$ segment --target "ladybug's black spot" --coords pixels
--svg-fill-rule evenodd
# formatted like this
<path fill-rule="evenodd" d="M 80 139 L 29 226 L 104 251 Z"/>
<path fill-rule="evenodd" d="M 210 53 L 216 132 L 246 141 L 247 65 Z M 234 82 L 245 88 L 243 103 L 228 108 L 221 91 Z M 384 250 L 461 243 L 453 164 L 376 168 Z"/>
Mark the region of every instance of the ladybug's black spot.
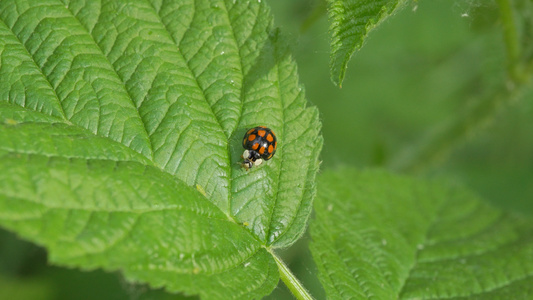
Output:
<path fill-rule="evenodd" d="M 244 136 L 243 141 L 243 146 L 245 149 L 250 151 L 250 161 L 255 162 L 256 159 L 261 158 L 265 160 L 268 160 L 273 157 L 277 147 L 277 140 L 276 136 L 273 131 L 269 128 L 263 126 L 260 126 L 249 129 Z M 257 158 L 251 157 L 253 156 L 257 156 Z"/>

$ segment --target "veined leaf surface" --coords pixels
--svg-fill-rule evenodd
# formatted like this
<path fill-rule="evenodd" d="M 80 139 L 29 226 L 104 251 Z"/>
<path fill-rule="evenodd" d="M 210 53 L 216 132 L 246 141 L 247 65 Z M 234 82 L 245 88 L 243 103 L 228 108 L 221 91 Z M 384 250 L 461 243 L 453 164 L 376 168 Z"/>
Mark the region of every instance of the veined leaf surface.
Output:
<path fill-rule="evenodd" d="M 359 172 L 351 169 L 346 169 L 321 174 L 318 196 L 315 202 L 316 218 L 311 225 L 311 251 L 318 267 L 320 279 L 330 299 L 529 299 L 533 292 L 533 222 L 529 219 L 502 212 L 484 203 L 467 190 L 439 185 L 374 171 Z"/>
<path fill-rule="evenodd" d="M 316 107 L 308 108 L 289 49 L 273 26 L 268 7 L 257 1 L 62 1 L 56 0 L 34 1 L 11 0 L 0 2 L 0 149 L 0 167 L 3 171 L 0 186 L 1 225 L 48 248 L 53 263 L 86 268 L 122 269 L 128 278 L 212 298 L 256 298 L 269 293 L 278 280 L 275 264 L 264 247 L 288 247 L 304 232 L 315 191 L 315 177 L 322 140 Z M 246 173 L 238 164 L 242 152 L 241 139 L 247 129 L 259 124 L 274 129 L 279 141 L 275 157 L 263 165 Z"/>
<path fill-rule="evenodd" d="M 341 86 L 344 79 L 348 63 L 354 53 L 361 48 L 370 31 L 391 15 L 404 4 L 407 0 L 328 0 L 328 12 L 330 24 L 331 43 L 330 66 L 331 79 L 335 85 Z"/>

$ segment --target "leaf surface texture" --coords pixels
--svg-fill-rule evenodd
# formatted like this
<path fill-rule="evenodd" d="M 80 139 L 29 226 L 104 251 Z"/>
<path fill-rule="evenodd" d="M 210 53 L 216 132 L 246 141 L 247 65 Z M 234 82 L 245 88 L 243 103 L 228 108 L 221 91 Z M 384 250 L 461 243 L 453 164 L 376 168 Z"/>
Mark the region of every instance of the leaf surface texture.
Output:
<path fill-rule="evenodd" d="M 315 203 L 316 217 L 311 226 L 312 245 L 311 250 L 319 270 L 319 277 L 329 298 L 336 299 L 525 299 L 532 293 L 533 267 L 533 223 L 526 218 L 505 213 L 486 204 L 469 191 L 393 175 L 378 171 L 361 172 L 350 169 L 343 169 L 321 175 L 318 195 Z"/>
<path fill-rule="evenodd" d="M 263 247 L 286 247 L 295 242 L 305 229 L 315 191 L 315 178 L 322 141 L 317 108 L 306 106 L 306 100 L 298 79 L 296 65 L 278 30 L 274 29 L 268 7 L 260 2 L 236 1 L 30 1 L 12 0 L 0 2 L 0 135 L 0 163 L 3 170 L 0 225 L 48 248 L 53 262 L 86 268 L 122 269 L 130 280 L 147 281 L 153 285 L 214 298 L 258 298 L 270 292 L 278 280 L 275 264 Z M 276 134 L 279 142 L 275 158 L 248 173 L 239 166 L 243 136 L 247 129 L 258 125 L 269 126 Z"/>
<path fill-rule="evenodd" d="M 331 43 L 330 66 L 331 79 L 335 85 L 341 86 L 344 79 L 348 63 L 354 53 L 361 48 L 371 30 L 375 28 L 382 22 L 405 4 L 406 0 L 328 0 L 328 13 L 330 24 Z"/>

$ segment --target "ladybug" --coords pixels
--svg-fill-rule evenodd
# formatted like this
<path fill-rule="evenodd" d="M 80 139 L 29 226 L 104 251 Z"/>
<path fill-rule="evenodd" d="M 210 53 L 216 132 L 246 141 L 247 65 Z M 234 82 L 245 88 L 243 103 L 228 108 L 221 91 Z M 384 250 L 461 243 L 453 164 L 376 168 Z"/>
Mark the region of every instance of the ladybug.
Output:
<path fill-rule="evenodd" d="M 244 136 L 243 141 L 243 146 L 245 150 L 242 156 L 243 160 L 242 166 L 247 170 L 253 167 L 261 164 L 263 160 L 268 160 L 272 158 L 276 151 L 277 147 L 277 140 L 276 136 L 272 130 L 263 126 L 258 126 L 248 130 Z"/>

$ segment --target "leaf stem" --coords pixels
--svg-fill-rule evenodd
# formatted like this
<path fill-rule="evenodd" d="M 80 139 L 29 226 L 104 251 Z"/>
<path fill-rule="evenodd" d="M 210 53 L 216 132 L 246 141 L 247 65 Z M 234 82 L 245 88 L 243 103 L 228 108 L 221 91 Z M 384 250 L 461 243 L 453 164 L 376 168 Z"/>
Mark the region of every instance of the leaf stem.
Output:
<path fill-rule="evenodd" d="M 292 273 L 281 259 L 274 253 L 272 249 L 267 249 L 273 257 L 276 262 L 282 280 L 295 297 L 299 300 L 313 300 L 313 297 L 309 293 Z"/>
<path fill-rule="evenodd" d="M 434 128 L 418 141 L 412 144 L 401 152 L 389 163 L 389 167 L 397 171 L 412 173 L 419 173 L 428 168 L 446 159 L 455 146 L 462 142 L 476 132 L 486 127 L 493 121 L 495 117 L 501 110 L 504 105 L 516 102 L 523 95 L 525 88 L 521 85 L 511 90 L 503 91 L 494 95 L 485 95 L 476 100 L 476 104 L 455 116 L 451 117 L 448 121 Z"/>
<path fill-rule="evenodd" d="M 515 21 L 515 17 L 513 13 L 513 9 L 510 0 L 496 0 L 499 7 L 500 15 L 503 27 L 503 34 L 507 53 L 508 65 L 508 71 L 510 76 L 513 81 L 520 81 L 520 75 L 518 70 L 518 66 L 520 58 L 520 43 L 516 26 Z"/>
<path fill-rule="evenodd" d="M 304 33 L 308 31 L 310 27 L 314 24 L 321 18 L 326 15 L 327 9 L 327 5 L 326 0 L 319 0 L 315 5 L 314 9 L 312 11 L 308 16 L 303 22 L 301 25 L 300 29 L 300 33 Z"/>
<path fill-rule="evenodd" d="M 531 72 L 533 74 L 533 62 L 522 61 L 521 46 L 516 21 L 515 11 L 512 6 L 511 0 L 495 0 L 498 4 L 503 28 L 503 37 L 505 44 L 507 59 L 507 69 L 509 80 L 502 90 L 497 93 L 479 96 L 476 104 L 457 116 L 452 117 L 444 126 L 437 128 L 418 144 L 409 147 L 392 161 L 390 165 L 393 169 L 411 172 L 418 172 L 446 156 L 455 145 L 491 122 L 500 110 L 503 105 L 515 102 L 523 95 L 525 90 L 530 87 Z"/>

